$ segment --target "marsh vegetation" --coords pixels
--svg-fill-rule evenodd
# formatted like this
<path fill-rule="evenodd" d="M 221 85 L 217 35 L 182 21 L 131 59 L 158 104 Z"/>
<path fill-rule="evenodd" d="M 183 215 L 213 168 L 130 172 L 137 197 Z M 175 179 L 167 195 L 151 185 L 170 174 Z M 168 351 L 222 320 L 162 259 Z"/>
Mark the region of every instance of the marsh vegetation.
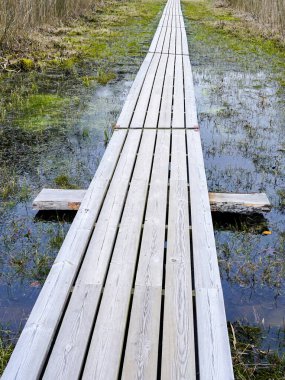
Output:
<path fill-rule="evenodd" d="M 285 1 L 283 0 L 227 0 L 227 3 L 231 6 L 239 10 L 246 12 L 252 16 L 256 20 L 263 24 L 263 28 L 267 28 L 271 30 L 273 34 L 276 33 L 280 33 L 283 39 L 285 39 Z"/>

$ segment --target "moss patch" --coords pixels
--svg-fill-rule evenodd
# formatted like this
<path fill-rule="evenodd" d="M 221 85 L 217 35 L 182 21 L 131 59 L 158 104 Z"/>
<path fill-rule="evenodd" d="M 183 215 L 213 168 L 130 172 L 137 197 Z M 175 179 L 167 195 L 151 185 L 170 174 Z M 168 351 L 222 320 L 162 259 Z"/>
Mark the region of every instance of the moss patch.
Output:
<path fill-rule="evenodd" d="M 54 181 L 57 186 L 62 189 L 78 189 L 78 186 L 72 183 L 72 181 L 70 177 L 64 174 L 62 174 L 57 177 L 56 177 Z"/>
<path fill-rule="evenodd" d="M 47 94 L 35 94 L 27 97 L 22 105 L 18 110 L 17 115 L 13 122 L 22 128 L 34 131 L 39 131 L 43 130 L 52 126 L 53 127 L 60 123 L 62 116 L 63 107 L 67 107 L 70 103 L 70 99 L 61 97 L 57 95 Z"/>

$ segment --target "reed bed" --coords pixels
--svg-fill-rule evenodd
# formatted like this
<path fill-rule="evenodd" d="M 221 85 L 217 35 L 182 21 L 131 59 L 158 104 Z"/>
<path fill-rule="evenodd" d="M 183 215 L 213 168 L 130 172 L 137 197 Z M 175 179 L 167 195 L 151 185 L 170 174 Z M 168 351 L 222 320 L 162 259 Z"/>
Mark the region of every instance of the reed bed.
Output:
<path fill-rule="evenodd" d="M 273 32 L 279 32 L 284 38 L 285 34 L 285 0 L 227 0 L 228 4 L 232 7 L 250 14 L 261 23 L 266 24 L 266 28 L 270 27 Z"/>
<path fill-rule="evenodd" d="M 89 11 L 95 10 L 94 9 L 99 0 L 20 0 L 0 0 L 0 44 L 6 43 L 10 40 L 23 35 L 23 31 L 28 31 L 33 28 L 38 27 L 44 24 L 53 24 L 71 17 L 75 17 Z"/>

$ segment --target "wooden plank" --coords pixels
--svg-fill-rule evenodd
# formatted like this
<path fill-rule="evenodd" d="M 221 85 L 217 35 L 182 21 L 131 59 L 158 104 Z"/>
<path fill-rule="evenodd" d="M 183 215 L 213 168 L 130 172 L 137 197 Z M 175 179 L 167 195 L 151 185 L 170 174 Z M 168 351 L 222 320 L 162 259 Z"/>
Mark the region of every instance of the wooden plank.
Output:
<path fill-rule="evenodd" d="M 146 114 L 152 89 L 156 74 L 160 59 L 160 55 L 155 54 L 152 61 L 143 86 L 136 106 L 130 126 L 132 128 L 142 128 L 144 124 Z"/>
<path fill-rule="evenodd" d="M 18 379 L 33 379 L 38 378 L 42 370 L 63 311 L 69 296 L 71 288 L 74 282 L 77 272 L 91 235 L 95 221 L 114 171 L 126 136 L 126 131 L 118 131 L 114 133 L 105 153 L 77 214 L 69 230 L 53 266 L 52 267 L 20 337 L 2 377 L 3 380 Z"/>
<path fill-rule="evenodd" d="M 86 190 L 80 190 L 58 189 L 51 189 L 45 188 L 41 190 L 41 191 L 35 199 L 34 199 L 32 207 L 36 210 L 78 210 L 84 197 L 86 193 Z"/>
<path fill-rule="evenodd" d="M 65 379 L 78 378 L 81 372 L 86 350 L 92 330 L 94 318 L 100 298 L 117 231 L 124 202 L 132 172 L 141 135 L 142 130 L 130 130 L 102 208 L 93 234 L 66 311 L 45 372 L 44 379 Z"/>
<path fill-rule="evenodd" d="M 170 28 L 166 28 L 166 32 L 164 41 L 162 51 L 162 53 L 167 54 L 168 54 L 169 50 L 170 40 L 171 33 L 171 29 Z"/>
<path fill-rule="evenodd" d="M 201 143 L 200 138 L 200 134 L 198 130 L 187 130 L 188 162 L 189 180 L 190 186 L 192 229 L 195 272 L 195 280 L 197 288 L 217 288 L 221 285 L 218 265 L 215 244 L 209 199 Z M 197 259 L 203 257 L 204 260 Z"/>
<path fill-rule="evenodd" d="M 232 362 L 228 334 L 226 324 L 226 319 L 222 288 L 216 288 L 207 289 L 201 288 L 195 288 L 195 295 L 197 315 L 197 329 L 198 341 L 199 361 L 200 365 L 199 370 L 200 375 L 199 379 L 204 380 L 215 379 L 228 380 L 234 380 Z"/>
<path fill-rule="evenodd" d="M 209 193 L 209 197 L 210 201 L 211 211 L 227 212 L 248 214 L 258 212 L 267 212 L 271 210 L 271 205 L 268 198 L 265 193 L 240 194 L 224 193 Z"/>
<path fill-rule="evenodd" d="M 109 270 L 91 342 L 83 375 L 83 379 L 97 379 L 112 380 L 117 378 L 120 365 L 121 357 L 132 287 L 133 280 L 136 264 L 142 224 L 150 175 L 156 134 L 156 130 L 144 130 L 142 140 L 125 207 L 120 225 L 120 227 Z"/>
<path fill-rule="evenodd" d="M 153 380 L 157 378 L 157 368 L 160 324 L 160 315 L 164 258 L 164 248 L 168 182 L 169 155 L 170 145 L 170 130 L 159 130 L 157 136 L 157 140 L 149 194 L 145 219 L 137 273 L 136 278 L 133 302 L 123 369 L 122 379 L 138 379 Z"/>
<path fill-rule="evenodd" d="M 120 115 L 116 124 L 116 128 L 128 128 L 139 96 L 146 76 L 148 72 L 149 67 L 152 63 L 153 55 L 152 53 L 148 53 L 145 58 L 138 72 L 130 90 Z"/>
<path fill-rule="evenodd" d="M 169 49 L 169 54 L 176 54 L 176 36 L 177 28 L 173 27 L 171 29 L 171 35 Z"/>
<path fill-rule="evenodd" d="M 167 55 L 162 55 L 160 59 L 159 65 L 157 71 L 149 102 L 147 113 L 144 125 L 144 128 L 156 128 L 157 126 L 161 101 L 162 92 L 165 75 L 167 64 L 168 59 Z"/>
<path fill-rule="evenodd" d="M 195 356 L 194 331 L 192 293 L 191 264 L 189 224 L 188 183 L 187 177 L 186 154 L 185 131 L 181 130 L 172 130 L 172 140 L 171 163 L 170 184 L 169 207 L 166 264 L 165 300 L 164 313 L 163 335 L 162 358 L 162 379 L 196 379 Z"/>
<path fill-rule="evenodd" d="M 176 55 L 175 58 L 175 71 L 174 90 L 173 107 L 173 111 L 172 128 L 185 128 L 184 111 L 185 107 L 184 106 L 184 90 L 183 75 L 183 71 L 182 56 Z"/>
<path fill-rule="evenodd" d="M 181 26 L 181 18 L 180 16 L 176 16 L 176 24 L 177 28 L 176 33 L 176 42 L 175 40 L 176 46 L 176 54 L 182 54 L 182 43 Z"/>
<path fill-rule="evenodd" d="M 183 56 L 184 83 L 185 99 L 186 110 L 185 111 L 185 116 L 186 128 L 189 129 L 195 129 L 199 128 L 198 124 L 197 113 L 196 103 L 195 98 L 193 78 L 191 64 L 188 56 Z"/>
<path fill-rule="evenodd" d="M 209 195 L 211 211 L 218 212 L 226 212 L 244 214 L 267 212 L 271 211 L 272 207 L 266 193 L 219 193 L 209 192 Z M 66 211 L 71 210 L 78 210 L 85 195 L 87 190 L 77 190 L 55 189 L 43 189 L 35 199 L 33 202 L 33 209 L 45 211 L 52 210 L 62 210 Z M 149 123 L 150 127 L 156 123 L 153 124 Z"/>
<path fill-rule="evenodd" d="M 234 379 L 225 312 L 215 242 L 206 178 L 199 130 L 186 130 L 187 137 L 188 157 L 188 168 L 190 185 L 192 240 L 195 280 L 198 345 L 200 376 L 200 380 L 217 379 Z M 205 317 L 210 302 L 212 312 Z M 218 333 L 214 332 L 212 328 L 218 328 Z"/>
<path fill-rule="evenodd" d="M 182 29 L 185 29 L 185 25 L 183 16 L 179 16 L 179 20 L 180 26 Z"/>
<path fill-rule="evenodd" d="M 174 68 L 175 58 L 173 55 L 169 55 L 168 58 L 166 71 L 161 103 L 160 113 L 159 117 L 158 128 L 171 128 L 172 110 L 173 94 L 174 72 Z"/>
<path fill-rule="evenodd" d="M 175 40 L 176 48 L 176 54 L 181 55 L 182 53 L 182 41 L 181 28 L 177 28 L 176 31 L 176 42 Z"/>
<path fill-rule="evenodd" d="M 188 42 L 185 28 L 181 28 L 182 42 L 182 50 L 184 55 L 189 55 Z"/>
<path fill-rule="evenodd" d="M 161 53 L 163 48 L 165 37 L 167 29 L 165 26 L 166 25 L 163 25 L 158 41 L 156 47 L 154 51 L 156 53 Z"/>
<path fill-rule="evenodd" d="M 160 37 L 160 35 L 162 32 L 162 27 L 159 26 L 156 31 L 150 46 L 149 51 L 150 52 L 154 53 L 156 50 L 157 45 Z"/>

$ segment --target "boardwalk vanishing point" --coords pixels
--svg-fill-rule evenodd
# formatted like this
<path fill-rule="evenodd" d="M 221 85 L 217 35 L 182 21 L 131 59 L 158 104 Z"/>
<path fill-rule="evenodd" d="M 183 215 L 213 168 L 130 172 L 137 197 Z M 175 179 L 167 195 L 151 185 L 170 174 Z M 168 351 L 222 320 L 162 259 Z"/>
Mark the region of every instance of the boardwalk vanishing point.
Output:
<path fill-rule="evenodd" d="M 186 33 L 179 0 L 168 0 L 151 45 L 132 86 L 106 151 L 47 278 L 1 380 L 66 379 L 126 380 L 139 379 L 174 379 L 229 380 L 234 378 L 225 313 L 200 136 Z"/>

